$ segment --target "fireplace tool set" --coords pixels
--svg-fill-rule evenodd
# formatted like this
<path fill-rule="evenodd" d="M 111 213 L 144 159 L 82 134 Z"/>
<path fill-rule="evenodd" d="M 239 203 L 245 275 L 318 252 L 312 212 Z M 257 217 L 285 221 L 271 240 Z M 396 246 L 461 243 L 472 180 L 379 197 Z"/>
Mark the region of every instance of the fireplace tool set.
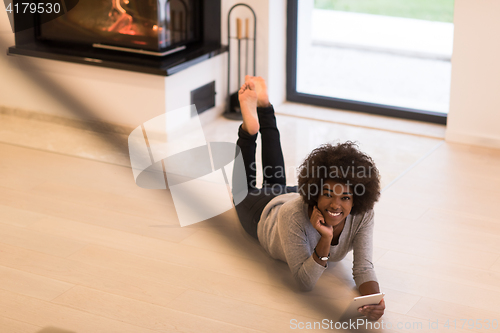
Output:
<path fill-rule="evenodd" d="M 238 96 L 238 91 L 241 86 L 242 79 L 246 75 L 250 75 L 249 66 L 249 62 L 250 46 L 252 46 L 253 52 L 252 58 L 253 62 L 252 67 L 252 75 L 256 76 L 256 32 L 257 22 L 254 10 L 246 4 L 240 3 L 233 6 L 229 11 L 227 19 L 228 25 L 228 69 L 227 92 L 228 100 L 227 109 L 223 116 L 229 119 L 238 120 L 242 119 Z M 231 13 L 235 8 L 241 6 L 247 7 L 251 12 L 253 16 L 253 34 L 250 33 L 250 18 L 245 18 L 245 29 L 243 35 L 243 22 L 241 18 L 236 18 L 236 36 L 231 36 Z M 235 93 L 230 94 L 231 86 L 231 52 L 232 40 L 237 40 L 237 89 Z M 244 56 L 244 71 L 242 74 L 242 59 Z M 244 52 L 242 52 L 242 44 L 244 44 Z"/>

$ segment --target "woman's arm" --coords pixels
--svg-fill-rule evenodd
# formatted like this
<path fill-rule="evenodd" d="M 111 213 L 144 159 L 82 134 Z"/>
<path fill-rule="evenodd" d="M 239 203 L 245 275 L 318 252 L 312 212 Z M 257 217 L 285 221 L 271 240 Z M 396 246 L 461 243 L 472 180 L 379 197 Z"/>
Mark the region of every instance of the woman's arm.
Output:
<path fill-rule="evenodd" d="M 284 214 L 280 216 L 281 221 L 278 221 L 278 228 L 285 257 L 292 274 L 300 289 L 304 291 L 311 291 L 319 278 L 327 267 L 327 265 L 317 258 L 311 249 L 318 244 L 312 244 L 305 231 L 305 227 L 303 219 L 303 212 L 296 212 L 292 214 Z M 328 256 L 327 250 L 322 247 L 318 249 L 318 254 Z M 310 224 L 310 220 L 305 222 Z M 330 243 L 325 240 L 324 243 Z"/>
<path fill-rule="evenodd" d="M 328 257 L 330 253 L 330 246 L 332 239 L 332 238 L 324 236 L 322 236 L 318 242 L 316 246 L 315 250 L 317 251 L 313 252 L 313 257 L 316 263 L 325 267 L 326 269 L 327 265 L 327 261 L 322 260 L 317 256 Z"/>
<path fill-rule="evenodd" d="M 353 246 L 354 252 L 353 274 L 358 285 L 358 288 L 361 295 L 366 295 L 380 293 L 379 283 L 373 279 L 376 279 L 372 261 L 374 215 L 372 210 L 366 214 L 360 227 L 355 237 Z M 382 299 L 380 303 L 376 305 L 367 305 L 360 308 L 359 311 L 369 319 L 372 320 L 377 320 L 384 314 L 385 306 L 385 301 Z"/>
<path fill-rule="evenodd" d="M 374 281 L 369 281 L 364 283 L 359 286 L 359 291 L 362 296 L 367 295 L 379 293 L 380 291 L 378 282 Z"/>
<path fill-rule="evenodd" d="M 358 311 L 369 319 L 375 321 L 379 319 L 384 314 L 385 306 L 385 302 L 383 298 L 378 305 L 368 305 L 360 307 Z M 368 281 L 359 286 L 359 291 L 361 295 L 366 295 L 378 293 L 380 292 L 379 286 L 378 282 L 374 281 Z"/>
<path fill-rule="evenodd" d="M 330 248 L 333 237 L 333 227 L 329 226 L 324 223 L 324 217 L 318 208 L 314 206 L 311 213 L 310 220 L 313 227 L 320 233 L 321 237 L 317 244 L 315 248 L 315 253 L 313 253 L 313 257 L 316 263 L 325 267 L 327 267 L 327 261 L 323 261 L 317 256 L 328 257 L 330 254 Z"/>
<path fill-rule="evenodd" d="M 374 213 L 370 211 L 365 213 L 361 221 L 357 222 L 354 226 L 356 229 L 352 240 L 353 256 L 353 277 L 358 288 L 366 282 L 373 281 L 377 281 L 372 258 L 373 246 Z M 352 220 L 360 218 L 356 216 Z"/>

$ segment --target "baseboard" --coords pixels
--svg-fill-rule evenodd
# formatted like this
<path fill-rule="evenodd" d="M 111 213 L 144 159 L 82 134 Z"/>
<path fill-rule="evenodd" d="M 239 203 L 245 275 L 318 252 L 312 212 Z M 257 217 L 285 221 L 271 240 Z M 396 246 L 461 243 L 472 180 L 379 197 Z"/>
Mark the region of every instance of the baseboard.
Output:
<path fill-rule="evenodd" d="M 65 126 L 102 133 L 113 133 L 125 135 L 128 135 L 135 129 L 128 126 L 106 122 L 86 120 L 80 120 L 33 111 L 25 110 L 17 108 L 13 108 L 2 106 L 0 106 L 0 114 L 22 118 L 52 123 Z M 202 126 L 211 122 L 222 115 L 225 107 L 217 106 L 199 115 Z"/>
<path fill-rule="evenodd" d="M 484 147 L 498 149 L 500 149 L 500 138 L 485 137 L 478 135 L 458 133 L 447 130 L 445 138 L 446 142 L 465 144 Z"/>
<path fill-rule="evenodd" d="M 0 106 L 0 114 L 12 116 L 57 124 L 70 127 L 104 133 L 113 133 L 129 135 L 132 132 L 133 128 L 127 126 L 105 122 L 100 121 L 80 120 L 33 111 L 25 110 L 17 108 L 13 108 L 2 106 Z"/>

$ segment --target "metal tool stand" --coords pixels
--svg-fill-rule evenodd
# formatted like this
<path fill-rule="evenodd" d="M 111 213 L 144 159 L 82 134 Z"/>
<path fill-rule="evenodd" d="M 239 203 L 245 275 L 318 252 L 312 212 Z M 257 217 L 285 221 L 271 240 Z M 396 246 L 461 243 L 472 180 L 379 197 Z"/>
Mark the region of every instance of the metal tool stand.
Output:
<path fill-rule="evenodd" d="M 228 28 L 228 69 L 227 92 L 227 104 L 226 111 L 223 115 L 228 119 L 237 120 L 242 120 L 241 112 L 238 97 L 238 90 L 233 94 L 230 93 L 231 79 L 230 81 L 231 71 L 231 40 L 237 39 L 238 43 L 238 74 L 237 78 L 238 84 L 238 89 L 240 88 L 241 84 L 241 42 L 243 39 L 246 43 L 246 50 L 245 75 L 248 75 L 248 51 L 249 41 L 253 42 L 253 76 L 256 76 L 256 32 L 257 22 L 256 15 L 253 9 L 247 4 L 240 3 L 231 7 L 227 16 Z M 248 28 L 248 24 L 246 24 L 246 32 L 245 37 L 237 36 L 231 37 L 231 13 L 237 6 L 245 6 L 252 12 L 254 19 L 253 39 L 249 37 Z M 239 25 L 237 29 L 240 29 Z"/>

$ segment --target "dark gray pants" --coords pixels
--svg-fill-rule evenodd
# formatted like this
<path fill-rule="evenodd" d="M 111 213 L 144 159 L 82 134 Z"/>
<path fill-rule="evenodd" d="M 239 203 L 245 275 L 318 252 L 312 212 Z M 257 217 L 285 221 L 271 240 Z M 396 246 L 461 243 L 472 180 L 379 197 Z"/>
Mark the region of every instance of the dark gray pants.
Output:
<path fill-rule="evenodd" d="M 265 206 L 276 196 L 287 193 L 297 192 L 297 186 L 287 187 L 284 162 L 280 140 L 280 136 L 275 117 L 273 107 L 271 106 L 264 108 L 258 108 L 257 110 L 260 128 L 262 147 L 263 189 L 256 188 L 256 166 L 255 159 L 257 134 L 251 135 L 245 131 L 240 127 L 238 131 L 238 136 L 237 145 L 241 151 L 242 156 L 244 163 L 248 188 L 248 194 L 243 201 L 236 206 L 236 209 L 240 222 L 245 230 L 253 237 L 257 239 L 257 228 L 260 217 Z"/>

